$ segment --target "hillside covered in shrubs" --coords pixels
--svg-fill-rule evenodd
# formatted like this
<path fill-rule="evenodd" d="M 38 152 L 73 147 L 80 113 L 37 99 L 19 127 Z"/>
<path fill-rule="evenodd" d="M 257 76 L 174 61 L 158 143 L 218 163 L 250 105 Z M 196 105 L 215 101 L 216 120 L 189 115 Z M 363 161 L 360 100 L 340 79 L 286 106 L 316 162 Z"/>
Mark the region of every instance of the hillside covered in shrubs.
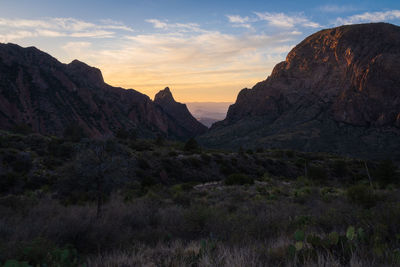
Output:
<path fill-rule="evenodd" d="M 63 138 L 33 134 L 21 128 L 12 132 L 0 131 L 0 265 L 7 266 L 292 266 L 392 266 L 400 264 L 400 198 L 398 161 L 369 161 L 319 153 L 307 153 L 284 150 L 249 150 L 242 148 L 237 151 L 208 150 L 200 147 L 194 138 L 182 143 L 167 141 L 160 136 L 155 139 L 137 139 L 135 134 L 121 131 L 116 137 L 105 140 L 86 139 L 77 129 L 66 131 Z"/>

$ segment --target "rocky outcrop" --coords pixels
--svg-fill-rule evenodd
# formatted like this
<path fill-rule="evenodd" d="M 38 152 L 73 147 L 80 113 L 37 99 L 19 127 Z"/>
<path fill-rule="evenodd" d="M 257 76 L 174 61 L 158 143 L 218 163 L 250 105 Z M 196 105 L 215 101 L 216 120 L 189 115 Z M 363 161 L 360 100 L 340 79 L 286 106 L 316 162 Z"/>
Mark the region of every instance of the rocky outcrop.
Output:
<path fill-rule="evenodd" d="M 120 128 L 129 129 L 136 129 L 141 136 L 150 136 L 160 133 L 169 137 L 185 139 L 195 135 L 199 129 L 182 126 L 147 96 L 134 90 L 113 87 L 105 83 L 100 70 L 89 66 L 75 59 L 71 64 L 62 64 L 49 55 L 33 47 L 25 48 L 12 44 L 0 44 L 0 129 L 11 129 L 15 126 L 23 123 L 31 126 L 34 131 L 44 134 L 60 135 L 68 125 L 79 124 L 92 137 L 110 135 Z"/>
<path fill-rule="evenodd" d="M 288 148 L 310 151 L 326 151 L 359 156 L 367 156 L 392 157 L 399 154 L 400 142 L 400 27 L 384 23 L 374 23 L 344 26 L 320 31 L 306 38 L 289 53 L 285 61 L 276 65 L 270 76 L 250 89 L 244 89 L 239 93 L 236 103 L 230 107 L 226 119 L 213 125 L 210 132 L 203 140 L 213 146 L 230 146 L 243 145 Z"/>
<path fill-rule="evenodd" d="M 156 94 L 154 99 L 154 103 L 158 105 L 169 115 L 181 126 L 187 131 L 188 135 L 192 134 L 192 136 L 202 134 L 206 132 L 208 128 L 195 119 L 189 111 L 186 105 L 175 101 L 169 88 L 167 87 L 163 90 L 162 90 Z"/>

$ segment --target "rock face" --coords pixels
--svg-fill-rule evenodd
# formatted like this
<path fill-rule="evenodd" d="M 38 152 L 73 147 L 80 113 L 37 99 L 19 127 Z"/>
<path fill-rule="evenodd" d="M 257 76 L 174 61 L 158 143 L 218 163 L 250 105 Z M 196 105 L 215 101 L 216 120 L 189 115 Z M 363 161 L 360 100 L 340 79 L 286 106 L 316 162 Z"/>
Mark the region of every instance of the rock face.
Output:
<path fill-rule="evenodd" d="M 195 119 L 189 111 L 186 105 L 175 101 L 169 88 L 167 87 L 163 90 L 162 90 L 156 94 L 154 99 L 154 103 L 158 105 L 169 115 L 182 127 L 187 131 L 187 135 L 197 135 L 202 134 L 206 132 L 208 128 Z"/>
<path fill-rule="evenodd" d="M 32 47 L 28 48 L 22 48 L 13 44 L 0 44 L 0 129 L 10 129 L 17 125 L 22 123 L 30 125 L 34 131 L 44 134 L 51 134 L 60 135 L 68 125 L 79 124 L 91 137 L 109 135 L 121 128 L 128 129 L 137 129 L 139 136 L 149 136 L 160 133 L 169 137 L 185 139 L 196 134 L 199 129 L 182 126 L 147 96 L 131 89 L 127 90 L 110 86 L 104 82 L 101 71 L 76 60 L 68 64 L 62 64 L 51 56 Z"/>
<path fill-rule="evenodd" d="M 286 148 L 310 151 L 325 151 L 367 157 L 400 157 L 400 27 L 384 23 L 375 23 L 344 26 L 320 31 L 306 38 L 289 53 L 285 61 L 276 65 L 271 75 L 264 81 L 257 84 L 251 89 L 244 89 L 239 93 L 236 103 L 230 106 L 226 119 L 213 125 L 210 132 L 202 140 L 212 146 L 223 146 L 232 147 L 240 145 Z"/>

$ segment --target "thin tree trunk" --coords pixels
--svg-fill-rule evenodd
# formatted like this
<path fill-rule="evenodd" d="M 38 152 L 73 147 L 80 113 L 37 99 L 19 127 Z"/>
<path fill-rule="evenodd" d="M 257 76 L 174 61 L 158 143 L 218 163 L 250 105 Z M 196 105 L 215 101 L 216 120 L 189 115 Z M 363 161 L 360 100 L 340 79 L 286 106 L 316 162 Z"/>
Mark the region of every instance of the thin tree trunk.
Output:
<path fill-rule="evenodd" d="M 369 181 L 371 188 L 373 189 L 372 179 L 370 175 L 370 174 L 366 161 L 364 161 L 364 164 L 366 171 Z"/>
<path fill-rule="evenodd" d="M 96 217 L 99 218 L 101 217 L 102 213 L 103 198 L 102 195 L 102 188 L 101 183 L 102 179 L 99 177 L 97 180 L 97 208 Z"/>
<path fill-rule="evenodd" d="M 307 165 L 307 160 L 305 160 L 305 166 L 304 164 L 305 173 L 305 177 L 308 178 L 308 174 Z"/>

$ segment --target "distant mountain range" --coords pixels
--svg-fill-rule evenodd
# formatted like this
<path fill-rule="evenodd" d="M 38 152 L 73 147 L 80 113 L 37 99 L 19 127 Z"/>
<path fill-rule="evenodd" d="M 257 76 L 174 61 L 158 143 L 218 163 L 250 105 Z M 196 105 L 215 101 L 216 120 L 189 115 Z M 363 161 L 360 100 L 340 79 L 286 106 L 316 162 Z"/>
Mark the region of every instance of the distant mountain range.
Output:
<path fill-rule="evenodd" d="M 0 44 L 0 129 L 11 129 L 20 124 L 26 124 L 36 132 L 47 134 L 61 135 L 67 126 L 75 124 L 83 128 L 89 136 L 96 137 L 112 135 L 120 129 L 129 130 L 133 129 L 137 131 L 139 136 L 148 137 L 160 134 L 170 138 L 186 139 L 205 132 L 206 128 L 194 119 L 189 112 L 173 112 L 174 105 L 179 108 L 181 104 L 176 103 L 171 96 L 170 102 L 166 103 L 160 101 L 154 102 L 147 96 L 132 89 L 127 90 L 122 88 L 113 87 L 105 83 L 100 70 L 75 60 L 69 64 L 63 64 L 47 54 L 33 47 L 23 48 L 14 44 Z"/>
<path fill-rule="evenodd" d="M 208 146 L 236 148 L 242 146 L 250 148 L 279 148 L 309 151 L 324 151 L 363 157 L 400 158 L 400 27 L 384 23 L 374 23 L 370 24 L 350 25 L 320 31 L 308 37 L 294 48 L 288 55 L 285 61 L 276 65 L 271 75 L 264 81 L 258 83 L 251 89 L 244 89 L 239 93 L 236 103 L 229 107 L 226 119 L 213 125 L 208 133 L 202 136 L 201 141 Z"/>
<path fill-rule="evenodd" d="M 218 121 L 225 119 L 229 106 L 234 103 L 228 102 L 187 102 L 186 104 L 188 108 L 195 118 L 208 127 L 211 127 L 212 124 Z"/>

